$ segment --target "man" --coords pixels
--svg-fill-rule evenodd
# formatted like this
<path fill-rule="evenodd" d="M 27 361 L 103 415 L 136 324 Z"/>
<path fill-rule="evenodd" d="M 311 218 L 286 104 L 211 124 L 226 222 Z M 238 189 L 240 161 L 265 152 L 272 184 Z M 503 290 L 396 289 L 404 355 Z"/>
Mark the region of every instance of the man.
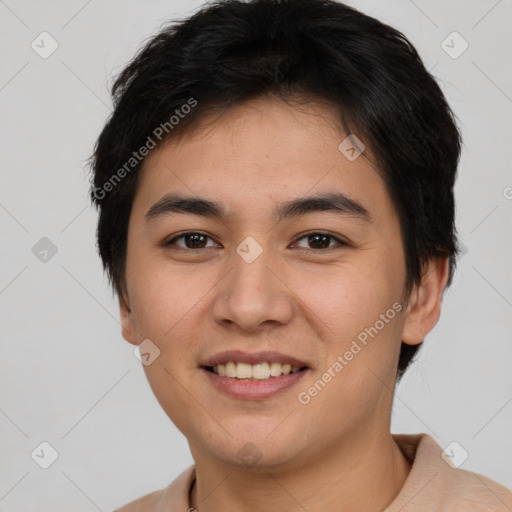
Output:
<path fill-rule="evenodd" d="M 327 0 L 257 0 L 212 2 L 188 19 L 167 27 L 149 41 L 118 78 L 113 88 L 115 109 L 95 147 L 91 196 L 100 211 L 97 236 L 100 255 L 119 299 L 124 339 L 139 347 L 147 378 L 163 410 L 187 438 L 195 463 L 167 487 L 120 508 L 121 512 L 179 510 L 293 511 L 512 510 L 512 492 L 484 476 L 448 466 L 437 443 L 426 434 L 390 434 L 390 419 L 394 388 L 426 336 L 439 319 L 443 291 L 451 283 L 457 255 L 453 191 L 461 143 L 453 115 L 439 87 L 403 34 L 345 5 Z"/>

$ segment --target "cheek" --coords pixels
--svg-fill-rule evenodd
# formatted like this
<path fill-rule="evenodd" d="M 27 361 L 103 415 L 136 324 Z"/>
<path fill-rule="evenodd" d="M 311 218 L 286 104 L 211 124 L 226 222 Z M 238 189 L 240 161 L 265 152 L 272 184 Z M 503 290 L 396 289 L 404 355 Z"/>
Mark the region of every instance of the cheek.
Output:
<path fill-rule="evenodd" d="M 393 367 L 400 340 L 400 316 L 393 307 L 400 299 L 400 282 L 393 278 L 393 264 L 386 258 L 379 258 L 374 254 L 369 258 L 370 264 L 365 264 L 362 258 L 359 263 L 332 268 L 328 274 L 297 278 L 293 288 L 307 307 L 303 310 L 303 315 L 308 315 L 310 324 L 314 325 L 325 349 L 323 365 L 327 368 L 335 362 L 338 356 L 352 350 L 357 353 L 347 355 L 351 358 L 342 372 L 356 388 L 362 371 L 368 372 L 368 368 L 381 369 L 386 373 Z"/>
<path fill-rule="evenodd" d="M 331 268 L 319 275 L 302 275 L 297 278 L 293 288 L 301 299 L 314 314 L 312 321 L 316 318 L 316 323 L 324 324 L 322 328 L 328 337 L 335 336 L 340 339 L 345 339 L 355 334 L 371 320 L 383 301 L 384 283 L 379 282 L 380 269 L 374 268 L 370 273 L 358 265 L 350 265 L 346 264 Z"/>
<path fill-rule="evenodd" d="M 182 324 L 195 304 L 199 301 L 204 292 L 202 288 L 198 288 L 197 277 L 170 267 L 160 263 L 152 262 L 148 259 L 133 272 L 130 282 L 130 290 L 132 309 L 137 322 L 137 328 L 140 335 L 151 339 L 160 340 L 166 339 L 174 332 L 178 332 L 183 329 Z"/>

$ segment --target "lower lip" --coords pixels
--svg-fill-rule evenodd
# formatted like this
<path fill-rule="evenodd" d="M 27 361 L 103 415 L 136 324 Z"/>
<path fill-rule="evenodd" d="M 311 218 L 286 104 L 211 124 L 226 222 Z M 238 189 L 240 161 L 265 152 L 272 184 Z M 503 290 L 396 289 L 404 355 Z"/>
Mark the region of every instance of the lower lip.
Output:
<path fill-rule="evenodd" d="M 255 400 L 268 398 L 283 390 L 291 387 L 300 381 L 308 371 L 307 369 L 298 372 L 271 378 L 264 380 L 247 380 L 231 378 L 219 375 L 203 368 L 201 370 L 210 380 L 213 385 L 222 392 L 238 399 L 247 400 Z"/>

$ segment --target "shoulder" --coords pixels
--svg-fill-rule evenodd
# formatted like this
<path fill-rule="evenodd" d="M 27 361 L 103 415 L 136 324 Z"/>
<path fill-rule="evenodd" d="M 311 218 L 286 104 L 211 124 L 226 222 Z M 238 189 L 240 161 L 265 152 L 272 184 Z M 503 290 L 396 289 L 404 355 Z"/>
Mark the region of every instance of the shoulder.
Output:
<path fill-rule="evenodd" d="M 448 472 L 437 474 L 438 483 L 433 487 L 443 496 L 443 499 L 453 507 L 449 510 L 460 511 L 470 510 L 475 511 L 512 511 L 512 491 L 495 481 L 481 474 L 459 468 L 448 467 Z"/>
<path fill-rule="evenodd" d="M 164 489 L 155 491 L 139 498 L 115 510 L 114 512 L 147 512 L 157 510 L 158 503 L 161 501 Z"/>
<path fill-rule="evenodd" d="M 459 501 L 461 505 L 472 505 L 472 510 L 499 511 L 512 511 L 512 491 L 509 489 L 485 476 L 477 473 L 459 469 L 453 470 L 459 473 L 456 483 L 453 488 L 453 492 L 459 494 Z"/>
<path fill-rule="evenodd" d="M 145 495 L 113 511 L 116 512 L 167 512 L 170 510 L 182 510 L 185 512 L 189 509 L 189 493 L 190 487 L 195 478 L 195 465 L 192 465 L 184 471 L 164 489 L 158 490 Z"/>
<path fill-rule="evenodd" d="M 393 512 L 397 510 L 409 511 L 418 510 L 426 511 L 430 510 L 455 512 L 476 511 L 512 511 L 512 491 L 500 484 L 483 475 L 456 466 L 452 461 L 457 461 L 458 454 L 451 450 L 444 451 L 435 440 L 426 434 L 394 434 L 393 438 L 412 465 L 411 470 L 400 493 L 385 512 Z"/>

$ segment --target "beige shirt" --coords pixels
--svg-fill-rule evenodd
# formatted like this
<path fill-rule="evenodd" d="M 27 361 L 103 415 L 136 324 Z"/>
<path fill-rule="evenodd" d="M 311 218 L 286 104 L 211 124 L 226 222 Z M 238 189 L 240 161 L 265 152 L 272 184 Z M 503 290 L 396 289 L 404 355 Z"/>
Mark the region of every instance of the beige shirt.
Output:
<path fill-rule="evenodd" d="M 393 438 L 413 466 L 400 492 L 393 501 L 383 512 L 445 512 L 504 511 L 512 512 L 512 491 L 482 475 L 465 470 L 452 467 L 441 457 L 442 449 L 431 436 L 424 434 L 392 434 Z M 113 512 L 189 512 L 189 493 L 195 478 L 195 464 L 183 471 L 167 488 L 146 495 Z"/>

